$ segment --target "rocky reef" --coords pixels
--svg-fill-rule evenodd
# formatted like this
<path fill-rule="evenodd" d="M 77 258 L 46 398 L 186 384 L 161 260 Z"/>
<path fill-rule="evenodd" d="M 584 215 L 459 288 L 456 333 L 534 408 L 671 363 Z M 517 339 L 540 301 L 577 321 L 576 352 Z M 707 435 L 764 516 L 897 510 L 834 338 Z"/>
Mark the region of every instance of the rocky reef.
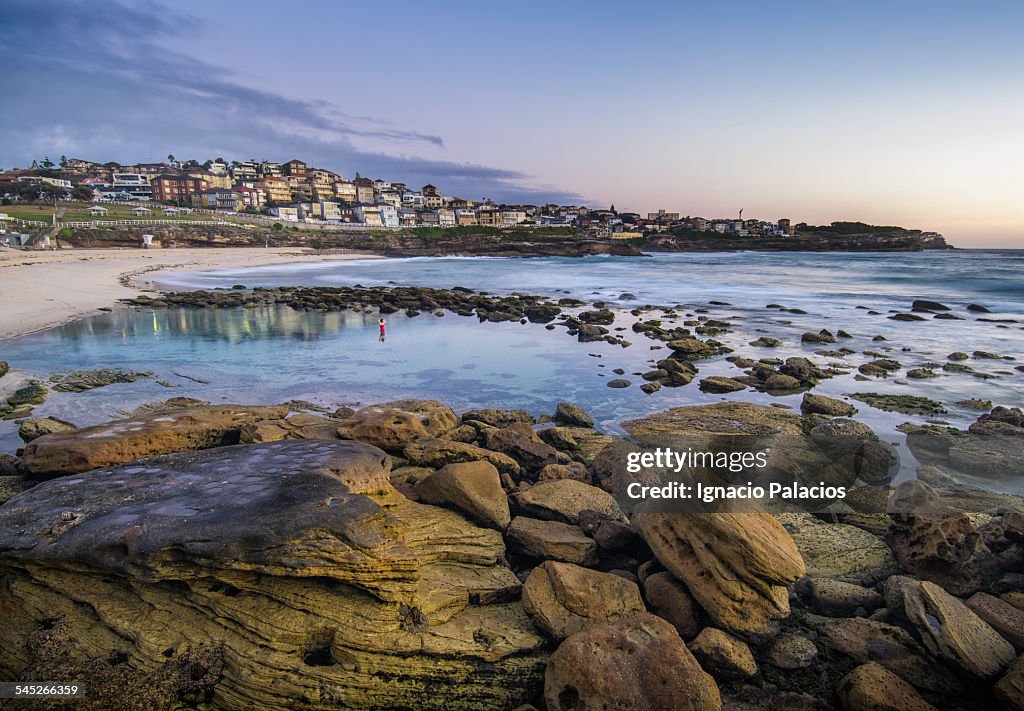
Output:
<path fill-rule="evenodd" d="M 961 709 L 1024 708 L 1024 499 L 966 489 L 950 461 L 967 462 L 964 436 L 996 438 L 1010 463 L 1024 422 L 1019 411 L 1001 407 L 981 416 L 970 433 L 925 427 L 912 446 L 935 461 L 897 487 L 881 442 L 844 401 L 807 397 L 800 413 L 740 401 L 676 408 L 625 424 L 629 438 L 613 437 L 595 430 L 590 414 L 566 402 L 540 422 L 523 410 L 479 409 L 458 414 L 440 401 L 405 400 L 312 413 L 297 402 L 278 406 L 210 405 L 179 399 L 140 408 L 128 418 L 86 428 L 35 421 L 22 456 L 0 461 L 9 488 L 0 518 L 0 679 L 89 680 L 84 708 L 321 709 L 637 709 Z M 625 473 L 617 463 L 626 448 L 667 437 L 723 439 L 740 436 L 787 438 L 776 462 L 789 474 L 802 467 L 847 485 L 851 493 L 814 513 L 788 506 L 696 513 L 627 506 L 616 493 Z"/>

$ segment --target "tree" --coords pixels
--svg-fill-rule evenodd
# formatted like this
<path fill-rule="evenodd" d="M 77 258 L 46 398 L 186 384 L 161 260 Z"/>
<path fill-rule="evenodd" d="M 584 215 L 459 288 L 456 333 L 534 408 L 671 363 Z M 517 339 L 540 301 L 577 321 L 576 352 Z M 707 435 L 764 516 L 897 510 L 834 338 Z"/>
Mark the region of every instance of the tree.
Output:
<path fill-rule="evenodd" d="M 272 230 L 277 231 L 282 231 L 284 228 L 283 224 L 279 222 L 275 222 L 272 227 Z"/>
<path fill-rule="evenodd" d="M 52 168 L 56 165 L 51 161 L 47 154 L 44 158 L 41 164 L 42 168 Z"/>
<path fill-rule="evenodd" d="M 59 164 L 62 168 L 67 166 L 68 161 L 67 156 L 62 154 L 59 160 Z"/>
<path fill-rule="evenodd" d="M 169 153 L 167 157 L 167 161 L 172 164 L 175 160 L 174 155 Z"/>

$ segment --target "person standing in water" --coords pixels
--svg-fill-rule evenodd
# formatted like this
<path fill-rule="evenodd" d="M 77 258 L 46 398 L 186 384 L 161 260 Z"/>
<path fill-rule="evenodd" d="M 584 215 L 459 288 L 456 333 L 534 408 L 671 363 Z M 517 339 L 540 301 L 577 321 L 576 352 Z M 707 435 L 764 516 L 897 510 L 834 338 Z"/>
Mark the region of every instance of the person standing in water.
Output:
<path fill-rule="evenodd" d="M 383 342 L 386 336 L 386 322 L 384 318 L 380 318 L 378 322 L 379 328 L 379 340 Z"/>

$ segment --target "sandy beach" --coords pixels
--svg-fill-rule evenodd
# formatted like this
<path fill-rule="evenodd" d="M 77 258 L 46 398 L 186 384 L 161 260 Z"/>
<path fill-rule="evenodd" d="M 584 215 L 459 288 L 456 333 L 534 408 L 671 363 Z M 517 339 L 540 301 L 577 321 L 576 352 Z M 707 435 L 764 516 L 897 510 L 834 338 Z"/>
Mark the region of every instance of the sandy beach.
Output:
<path fill-rule="evenodd" d="M 157 250 L 99 249 L 70 249 L 48 252 L 0 248 L 0 339 L 26 334 L 95 313 L 102 308 L 114 307 L 119 299 L 133 297 L 150 286 L 146 276 L 160 270 L 202 270 L 251 267 L 294 262 L 347 261 L 380 257 L 360 254 L 313 255 L 294 248 L 225 248 Z"/>

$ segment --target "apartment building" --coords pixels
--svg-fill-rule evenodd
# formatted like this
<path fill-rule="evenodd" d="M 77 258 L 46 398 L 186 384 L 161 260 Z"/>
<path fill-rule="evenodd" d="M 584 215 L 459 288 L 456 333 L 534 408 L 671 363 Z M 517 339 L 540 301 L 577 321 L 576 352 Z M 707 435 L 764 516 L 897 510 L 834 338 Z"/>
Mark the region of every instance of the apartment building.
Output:
<path fill-rule="evenodd" d="M 256 183 L 256 187 L 264 191 L 266 203 L 290 203 L 292 199 L 292 192 L 287 180 L 280 177 L 269 177 L 263 179 Z"/>
<path fill-rule="evenodd" d="M 201 178 L 185 174 L 161 174 L 150 179 L 152 191 L 152 199 L 159 202 L 172 202 L 191 203 L 195 195 L 210 188 L 209 183 Z"/>

